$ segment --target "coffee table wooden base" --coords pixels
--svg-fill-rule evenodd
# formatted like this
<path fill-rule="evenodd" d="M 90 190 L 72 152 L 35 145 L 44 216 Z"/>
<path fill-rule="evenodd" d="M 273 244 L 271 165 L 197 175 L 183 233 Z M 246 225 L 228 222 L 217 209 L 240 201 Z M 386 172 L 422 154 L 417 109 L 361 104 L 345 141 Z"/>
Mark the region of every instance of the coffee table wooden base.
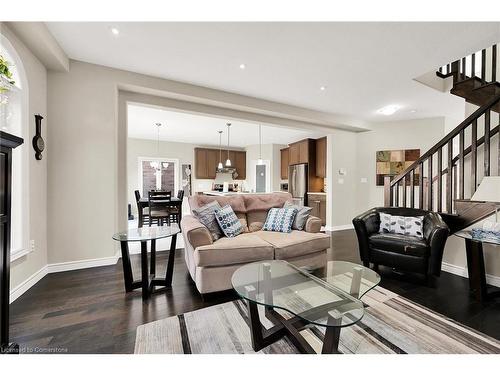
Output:
<path fill-rule="evenodd" d="M 287 336 L 301 353 L 306 354 L 316 354 L 316 352 L 299 332 L 311 326 L 299 317 L 294 317 L 287 319 L 282 316 L 273 309 L 269 307 L 265 307 L 265 315 L 275 326 L 267 330 L 263 325 L 260 320 L 257 303 L 246 299 L 249 316 L 249 322 L 251 334 L 252 347 L 255 351 L 259 351 L 264 348 L 286 336 Z M 323 354 L 339 354 L 338 349 L 341 327 L 333 325 L 340 319 L 333 312 L 329 316 L 329 325 L 326 329 L 326 331 L 321 352 Z M 325 309 L 331 309 L 333 306 L 325 306 Z"/>

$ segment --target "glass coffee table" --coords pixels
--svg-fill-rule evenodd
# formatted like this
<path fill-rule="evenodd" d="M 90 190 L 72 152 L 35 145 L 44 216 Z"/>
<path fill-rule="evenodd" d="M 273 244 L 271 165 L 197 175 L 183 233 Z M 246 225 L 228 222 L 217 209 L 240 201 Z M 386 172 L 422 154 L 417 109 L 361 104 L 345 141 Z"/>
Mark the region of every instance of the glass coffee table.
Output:
<path fill-rule="evenodd" d="M 299 332 L 312 325 L 321 326 L 326 328 L 322 349 L 322 353 L 337 353 L 341 328 L 355 324 L 364 316 L 364 304 L 359 298 L 380 283 L 380 276 L 371 269 L 350 262 L 334 261 L 327 262 L 325 267 L 318 269 L 299 268 L 283 260 L 270 260 L 245 265 L 236 270 L 232 277 L 232 285 L 235 290 L 247 303 L 253 350 L 258 351 L 282 338 L 286 335 L 302 353 L 317 353 Z M 258 305 L 264 306 L 265 316 L 275 325 L 267 330 L 262 324 L 259 316 Z M 292 316 L 287 319 L 284 315 Z"/>
<path fill-rule="evenodd" d="M 171 225 L 165 226 L 130 228 L 128 230 L 114 234 L 113 239 L 120 242 L 121 246 L 122 260 L 125 288 L 126 292 L 130 292 L 138 288 L 142 288 L 142 299 L 147 301 L 156 286 L 170 287 L 172 283 L 173 269 L 177 234 L 181 232 L 177 223 L 172 223 Z M 171 237 L 171 242 L 165 278 L 156 277 L 156 239 Z M 134 280 L 132 271 L 128 243 L 131 242 L 141 242 L 141 280 Z M 151 240 L 150 255 L 150 270 L 148 270 L 148 265 L 147 242 Z"/>

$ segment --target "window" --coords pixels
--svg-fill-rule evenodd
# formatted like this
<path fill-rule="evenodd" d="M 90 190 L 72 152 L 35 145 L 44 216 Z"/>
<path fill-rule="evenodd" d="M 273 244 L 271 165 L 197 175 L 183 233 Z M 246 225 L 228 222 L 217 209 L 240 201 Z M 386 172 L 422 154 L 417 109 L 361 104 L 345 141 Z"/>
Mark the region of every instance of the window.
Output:
<path fill-rule="evenodd" d="M 172 195 L 176 195 L 179 188 L 179 171 L 178 167 L 179 163 L 177 159 L 152 158 L 144 157 L 140 157 L 138 163 L 140 191 L 142 196 L 147 197 L 150 190 L 158 190 L 171 191 Z M 155 167 L 155 164 L 158 168 L 158 171 Z"/>
<path fill-rule="evenodd" d="M 0 53 L 4 59 L 10 63 L 9 70 L 11 71 L 14 84 L 10 84 L 4 77 L 0 77 L 2 88 L 6 86 L 7 90 L 0 90 L 0 130 L 24 138 L 24 144 L 13 150 L 11 221 L 11 261 L 16 259 L 30 252 L 29 239 L 29 147 L 30 143 L 28 127 L 28 90 L 26 77 L 22 63 L 19 56 L 9 41 L 4 35 L 0 33 Z"/>

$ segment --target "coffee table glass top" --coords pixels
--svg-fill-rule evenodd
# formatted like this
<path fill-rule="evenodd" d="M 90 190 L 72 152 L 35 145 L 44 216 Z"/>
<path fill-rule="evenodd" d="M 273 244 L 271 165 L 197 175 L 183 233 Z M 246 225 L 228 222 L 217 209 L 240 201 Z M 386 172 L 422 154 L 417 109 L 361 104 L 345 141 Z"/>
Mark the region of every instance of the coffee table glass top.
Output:
<path fill-rule="evenodd" d="M 177 223 L 173 223 L 168 226 L 155 226 L 151 227 L 147 226 L 139 228 L 129 228 L 128 230 L 117 233 L 113 235 L 113 239 L 119 241 L 126 241 L 130 242 L 137 241 L 146 241 L 155 239 L 159 239 L 169 237 L 179 233 L 180 231 L 179 227 Z"/>
<path fill-rule="evenodd" d="M 329 262 L 324 268 L 313 270 L 299 268 L 287 262 L 279 260 L 270 260 L 245 265 L 236 270 L 232 277 L 232 285 L 240 297 L 265 306 L 284 310 L 312 324 L 323 326 L 333 326 L 342 327 L 352 325 L 361 319 L 364 313 L 364 305 L 358 298 L 377 285 L 380 281 L 380 277 L 373 271 L 357 264 L 346 262 Z"/>

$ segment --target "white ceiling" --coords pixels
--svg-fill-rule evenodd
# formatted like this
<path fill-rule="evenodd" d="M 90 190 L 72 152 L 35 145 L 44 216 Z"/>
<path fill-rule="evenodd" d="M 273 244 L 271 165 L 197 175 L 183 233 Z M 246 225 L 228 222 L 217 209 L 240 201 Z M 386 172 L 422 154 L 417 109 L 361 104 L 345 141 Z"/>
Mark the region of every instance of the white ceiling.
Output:
<path fill-rule="evenodd" d="M 160 132 L 160 140 L 164 141 L 190 143 L 197 145 L 207 145 L 218 146 L 219 142 L 218 130 L 223 130 L 222 139 L 222 146 L 227 145 L 227 136 L 226 123 L 231 122 L 230 137 L 230 147 L 244 147 L 259 143 L 258 124 L 240 121 L 229 120 L 181 112 L 177 112 L 156 107 L 149 107 L 140 105 L 128 104 L 128 136 L 132 138 L 149 139 L 157 140 L 157 130 L 156 123 L 161 123 Z M 288 144 L 308 137 L 317 138 L 323 136 L 323 133 L 298 130 L 266 125 L 262 125 L 262 144 Z"/>
<path fill-rule="evenodd" d="M 103 65 L 176 80 L 346 116 L 372 122 L 440 116 L 462 117 L 464 111 L 463 100 L 448 93 L 441 93 L 415 82 L 414 78 L 462 56 L 490 45 L 500 39 L 500 23 L 165 23 L 48 23 L 48 28 L 70 58 Z M 401 110 L 391 117 L 376 114 L 376 110 L 390 104 L 402 106 Z M 119 28 L 120 34 L 115 37 L 110 31 L 111 27 Z M 244 70 L 238 68 L 242 62 L 247 66 Z M 319 86 L 326 86 L 327 90 L 321 91 Z"/>

